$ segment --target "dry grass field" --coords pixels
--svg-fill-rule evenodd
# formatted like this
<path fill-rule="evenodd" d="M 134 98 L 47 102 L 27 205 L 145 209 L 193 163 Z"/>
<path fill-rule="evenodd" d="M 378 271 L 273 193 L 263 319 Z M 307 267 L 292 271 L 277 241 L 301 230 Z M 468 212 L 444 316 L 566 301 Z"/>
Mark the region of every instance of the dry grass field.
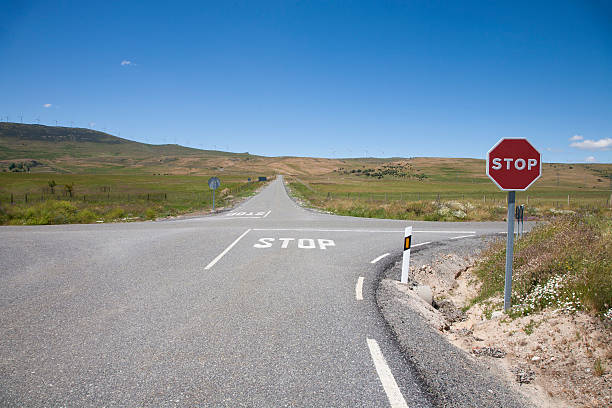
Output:
<path fill-rule="evenodd" d="M 334 159 L 298 157 L 267 157 L 248 154 L 194 149 L 176 145 L 152 145 L 140 143 L 87 129 L 0 123 L 0 206 L 10 205 L 11 200 L 25 206 L 25 195 L 41 198 L 52 179 L 63 189 L 74 183 L 74 195 L 92 199 L 101 193 L 108 198 L 115 195 L 118 206 L 128 206 L 131 199 L 164 193 L 168 204 L 155 214 L 181 213 L 206 209 L 212 202 L 196 198 L 207 190 L 206 179 L 214 174 L 234 189 L 250 190 L 247 179 L 278 174 L 286 175 L 294 193 L 313 206 L 339 214 L 370 217 L 441 220 L 499 220 L 505 217 L 505 195 L 485 175 L 485 160 L 449 158 L 368 158 Z M 544 163 L 542 177 L 526 192 L 517 194 L 518 204 L 527 204 L 527 217 L 540 218 L 566 211 L 584 211 L 609 212 L 612 178 L 612 164 L 566 164 Z M 174 205 L 168 197 L 180 197 Z"/>

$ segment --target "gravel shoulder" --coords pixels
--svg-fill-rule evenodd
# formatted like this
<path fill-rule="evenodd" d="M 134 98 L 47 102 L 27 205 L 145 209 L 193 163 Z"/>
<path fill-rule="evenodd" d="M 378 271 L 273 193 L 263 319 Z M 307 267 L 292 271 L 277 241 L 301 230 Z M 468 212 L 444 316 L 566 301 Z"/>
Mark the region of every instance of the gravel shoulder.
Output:
<path fill-rule="evenodd" d="M 448 330 L 449 319 L 439 311 L 421 299 L 412 288 L 417 288 L 418 282 L 414 279 L 406 285 L 399 283 L 399 278 L 401 271 L 401 254 L 397 253 L 388 261 L 378 267 L 379 282 L 376 295 L 378 305 L 384 318 L 395 336 L 405 356 L 414 367 L 435 405 L 441 407 L 529 407 L 534 405 L 516 390 L 514 385 L 508 382 L 499 366 L 489 359 L 477 358 L 452 344 L 441 331 Z M 453 268 L 444 268 L 449 272 L 436 277 L 440 287 L 448 284 L 459 271 L 466 269 L 491 237 L 476 237 L 467 239 L 435 243 L 412 251 L 411 270 L 418 271 L 427 270 L 426 266 L 439 259 L 441 254 L 455 253 L 461 255 L 447 261 L 453 264 Z M 457 310 L 451 311 L 447 314 L 462 313 Z"/>

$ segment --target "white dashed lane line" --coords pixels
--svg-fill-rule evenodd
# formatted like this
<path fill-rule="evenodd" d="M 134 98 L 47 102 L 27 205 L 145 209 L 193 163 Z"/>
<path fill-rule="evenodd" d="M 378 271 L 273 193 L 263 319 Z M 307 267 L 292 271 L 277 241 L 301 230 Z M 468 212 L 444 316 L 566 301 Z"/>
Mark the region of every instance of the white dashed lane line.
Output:
<path fill-rule="evenodd" d="M 381 255 L 378 257 L 374 259 L 369 263 L 374 264 L 387 256 L 391 254 L 390 253 L 386 253 L 382 255 Z"/>
<path fill-rule="evenodd" d="M 409 408 L 383 355 L 376 340 L 367 338 L 367 344 L 378 375 L 388 399 L 391 407 L 394 408 Z"/>
<path fill-rule="evenodd" d="M 420 243 L 418 244 L 412 245 L 412 249 L 413 248 L 429 244 L 432 242 L 429 241 L 427 242 Z"/>
<path fill-rule="evenodd" d="M 364 277 L 359 277 L 355 288 L 355 294 L 356 300 L 363 300 L 363 287 Z"/>

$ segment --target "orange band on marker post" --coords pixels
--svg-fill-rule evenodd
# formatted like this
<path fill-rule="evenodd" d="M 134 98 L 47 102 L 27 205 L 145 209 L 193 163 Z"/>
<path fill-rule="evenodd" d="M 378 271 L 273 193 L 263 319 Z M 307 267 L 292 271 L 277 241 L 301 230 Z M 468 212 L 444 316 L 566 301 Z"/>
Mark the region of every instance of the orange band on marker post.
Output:
<path fill-rule="evenodd" d="M 404 250 L 407 250 L 411 248 L 411 236 L 407 236 L 409 237 L 405 237 L 404 248 Z"/>

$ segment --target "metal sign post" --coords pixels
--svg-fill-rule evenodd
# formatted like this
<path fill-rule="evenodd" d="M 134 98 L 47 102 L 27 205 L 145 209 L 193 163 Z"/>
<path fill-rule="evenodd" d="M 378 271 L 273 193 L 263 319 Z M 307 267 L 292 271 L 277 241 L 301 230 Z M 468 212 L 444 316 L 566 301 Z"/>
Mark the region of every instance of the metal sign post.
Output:
<path fill-rule="evenodd" d="M 212 209 L 213 213 L 215 210 L 215 190 L 220 186 L 220 182 L 219 178 L 215 177 L 211 177 L 208 181 L 209 188 L 213 190 Z"/>
<path fill-rule="evenodd" d="M 508 191 L 508 212 L 507 221 L 508 229 L 507 234 L 506 257 L 505 277 L 504 296 L 504 309 L 507 313 L 511 306 L 512 273 L 513 261 L 514 229 L 515 201 L 515 191 Z"/>
<path fill-rule="evenodd" d="M 406 227 L 405 230 L 404 243 L 404 247 L 402 263 L 401 283 L 407 283 L 408 279 L 410 260 L 410 253 L 412 233 L 412 227 Z"/>
<path fill-rule="evenodd" d="M 514 222 L 515 214 L 518 223 L 517 232 L 522 233 L 521 225 L 524 213 L 524 206 L 515 209 L 516 191 L 525 191 L 541 176 L 542 170 L 541 154 L 524 138 L 505 138 L 496 143 L 489 151 L 487 155 L 486 172 L 489 177 L 501 190 L 508 191 L 507 235 L 505 281 L 504 292 L 504 309 L 507 313 L 511 307 L 512 272 L 513 260 L 514 230 Z"/>

